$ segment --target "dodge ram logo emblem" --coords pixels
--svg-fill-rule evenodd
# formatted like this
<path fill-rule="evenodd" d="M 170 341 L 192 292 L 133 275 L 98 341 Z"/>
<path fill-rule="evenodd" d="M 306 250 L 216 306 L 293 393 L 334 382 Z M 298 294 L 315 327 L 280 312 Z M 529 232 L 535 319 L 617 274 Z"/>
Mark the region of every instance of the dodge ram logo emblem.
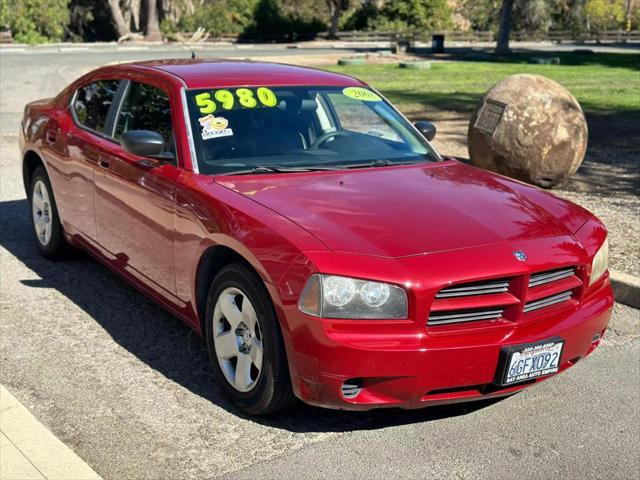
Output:
<path fill-rule="evenodd" d="M 523 251 L 517 250 L 513 252 L 513 254 L 517 260 L 522 261 L 524 261 L 523 262 L 527 260 L 527 256 Z"/>

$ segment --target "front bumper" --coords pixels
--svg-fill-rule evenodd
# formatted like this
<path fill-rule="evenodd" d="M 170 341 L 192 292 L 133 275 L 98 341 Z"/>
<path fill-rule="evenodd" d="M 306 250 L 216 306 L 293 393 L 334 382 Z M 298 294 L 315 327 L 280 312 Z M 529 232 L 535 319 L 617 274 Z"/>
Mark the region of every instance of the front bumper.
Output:
<path fill-rule="evenodd" d="M 560 371 L 565 370 L 592 352 L 599 343 L 608 325 L 614 300 L 611 288 L 607 277 L 578 304 L 555 308 L 545 318 L 531 322 L 500 327 L 472 333 L 464 330 L 436 336 L 424 332 L 416 333 L 414 321 L 380 323 L 331 321 L 308 317 L 293 308 L 286 308 L 289 322 L 300 326 L 293 337 L 288 338 L 290 363 L 294 391 L 299 398 L 309 404 L 337 409 L 364 410 L 381 407 L 419 408 L 425 406 L 508 395 L 540 381 L 544 378 L 505 388 L 493 385 L 502 347 L 541 341 L 555 337 L 564 338 L 565 344 L 561 359 Z M 355 398 L 346 398 L 342 392 L 344 382 L 351 379 L 361 379 L 363 388 Z"/>

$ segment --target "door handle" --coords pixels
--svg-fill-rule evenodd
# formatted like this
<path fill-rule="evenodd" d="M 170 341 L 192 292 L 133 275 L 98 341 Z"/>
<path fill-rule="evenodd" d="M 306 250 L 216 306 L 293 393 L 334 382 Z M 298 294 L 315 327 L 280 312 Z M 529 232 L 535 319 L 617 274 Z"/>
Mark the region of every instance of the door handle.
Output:
<path fill-rule="evenodd" d="M 98 164 L 101 168 L 105 169 L 109 169 L 110 167 L 110 162 L 107 160 L 101 158 L 100 160 L 99 158 Z"/>
<path fill-rule="evenodd" d="M 57 141 L 57 137 L 58 131 L 56 130 L 48 130 L 46 134 L 46 139 L 48 143 L 54 143 Z"/>

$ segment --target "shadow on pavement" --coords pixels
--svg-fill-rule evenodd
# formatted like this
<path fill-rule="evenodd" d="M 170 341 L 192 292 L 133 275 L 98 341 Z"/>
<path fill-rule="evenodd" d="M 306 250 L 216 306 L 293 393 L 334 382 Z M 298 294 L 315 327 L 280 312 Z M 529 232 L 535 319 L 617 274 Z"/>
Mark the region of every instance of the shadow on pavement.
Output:
<path fill-rule="evenodd" d="M 466 414 L 492 404 L 498 400 L 489 400 L 471 403 L 409 411 L 384 409 L 367 412 L 333 411 L 312 407 L 299 403 L 287 411 L 265 417 L 249 417 L 236 409 L 225 399 L 213 381 L 204 341 L 187 326 L 152 302 L 103 265 L 80 251 L 64 261 L 52 262 L 40 256 L 31 232 L 27 200 L 0 201 L 0 245 L 41 278 L 36 280 L 22 280 L 23 284 L 34 289 L 44 288 L 57 290 L 91 316 L 117 343 L 153 369 L 197 395 L 209 400 L 237 417 L 272 427 L 294 432 L 337 432 L 385 428 L 391 426 L 436 420 Z"/>

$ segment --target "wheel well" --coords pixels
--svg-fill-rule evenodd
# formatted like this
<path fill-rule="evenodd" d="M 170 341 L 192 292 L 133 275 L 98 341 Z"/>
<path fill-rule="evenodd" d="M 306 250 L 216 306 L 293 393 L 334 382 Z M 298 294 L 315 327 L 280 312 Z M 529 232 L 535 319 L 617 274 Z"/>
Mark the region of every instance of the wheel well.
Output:
<path fill-rule="evenodd" d="M 227 265 L 233 263 L 238 263 L 244 265 L 259 276 L 251 264 L 243 257 L 235 251 L 225 246 L 215 246 L 209 248 L 203 255 L 199 264 L 196 277 L 196 295 L 197 311 L 200 323 L 201 330 L 204 336 L 205 327 L 204 320 L 206 315 L 207 299 L 211 284 L 219 271 Z"/>
<path fill-rule="evenodd" d="M 30 188 L 31 179 L 34 172 L 39 166 L 44 166 L 43 162 L 39 155 L 32 151 L 30 151 L 25 154 L 23 161 L 23 179 L 25 190 L 28 197 L 30 194 L 29 190 Z"/>

